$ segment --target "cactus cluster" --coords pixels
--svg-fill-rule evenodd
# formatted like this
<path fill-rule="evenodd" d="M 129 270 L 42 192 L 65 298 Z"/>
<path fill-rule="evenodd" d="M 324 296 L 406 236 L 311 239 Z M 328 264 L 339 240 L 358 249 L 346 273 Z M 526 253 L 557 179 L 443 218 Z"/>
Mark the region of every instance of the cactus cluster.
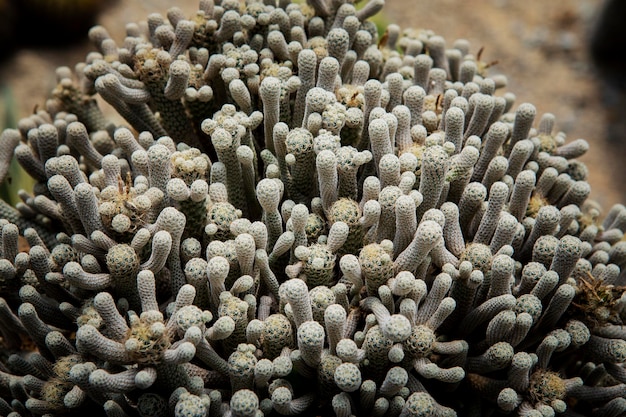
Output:
<path fill-rule="evenodd" d="M 189 17 L 176 7 L 126 26 L 126 39 L 114 40 L 101 25 L 88 32 L 96 49 L 75 67 L 57 69 L 58 84 L 43 107 L 0 135 L 0 182 L 14 159 L 35 182 L 32 190 L 19 190 L 19 204 L 0 203 L 0 414 L 12 417 L 72 415 L 211 417 L 312 416 L 364 417 L 471 416 L 617 416 L 626 415 L 626 332 L 625 327 L 626 206 L 617 204 L 605 213 L 589 198 L 588 169 L 579 159 L 590 147 L 584 139 L 568 141 L 551 114 L 538 115 L 531 103 L 517 103 L 504 75 L 492 75 L 477 51 L 464 38 L 449 42 L 427 29 L 378 28 L 368 19 L 382 10 L 384 0 L 369 0 L 360 6 L 349 0 L 200 0 L 197 12 Z"/>

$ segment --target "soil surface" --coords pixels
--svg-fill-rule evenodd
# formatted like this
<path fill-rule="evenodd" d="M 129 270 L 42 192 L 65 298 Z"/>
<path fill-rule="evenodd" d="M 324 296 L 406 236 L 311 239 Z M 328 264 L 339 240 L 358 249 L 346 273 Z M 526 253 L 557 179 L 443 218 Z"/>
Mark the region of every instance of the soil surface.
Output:
<path fill-rule="evenodd" d="M 482 48 L 482 61 L 498 61 L 489 70 L 491 74 L 502 73 L 508 77 L 507 91 L 513 92 L 517 98 L 516 106 L 524 102 L 536 105 L 538 116 L 549 111 L 556 116 L 556 128 L 566 133 L 569 140 L 584 138 L 590 143 L 590 150 L 581 160 L 586 163 L 590 171 L 589 180 L 592 187 L 591 197 L 599 202 L 606 212 L 610 206 L 626 200 L 626 182 L 622 180 L 626 166 L 619 138 L 621 130 L 614 127 L 624 123 L 615 103 L 607 108 L 608 101 L 619 102 L 608 86 L 599 80 L 589 55 L 589 39 L 592 28 L 603 5 L 602 0 L 523 0 L 387 0 L 382 13 L 382 20 L 406 28 L 430 29 L 444 37 L 449 44 L 462 37 L 471 42 L 472 52 L 477 53 Z M 26 115 L 37 105 L 41 106 L 55 83 L 54 70 L 60 65 L 72 66 L 83 60 L 87 52 L 93 49 L 87 39 L 61 48 L 42 48 L 34 46 L 19 49 L 0 65 L 0 82 L 5 92 L 0 99 L 0 112 L 11 106 L 17 119 Z M 105 26 L 116 41 L 122 42 L 126 23 L 139 21 L 155 11 L 164 15 L 168 8 L 174 5 L 190 16 L 197 8 L 198 0 L 116 0 L 99 13 L 96 22 Z"/>

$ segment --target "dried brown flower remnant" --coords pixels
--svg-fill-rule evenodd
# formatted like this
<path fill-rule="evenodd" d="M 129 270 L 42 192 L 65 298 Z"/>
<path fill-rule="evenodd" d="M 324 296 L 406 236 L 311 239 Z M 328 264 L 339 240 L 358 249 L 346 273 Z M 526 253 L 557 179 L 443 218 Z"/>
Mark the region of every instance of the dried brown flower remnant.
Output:
<path fill-rule="evenodd" d="M 609 324 L 618 325 L 623 325 L 621 310 L 619 305 L 620 299 L 626 290 L 626 286 L 617 286 L 605 283 L 603 280 L 595 277 L 589 273 L 586 279 L 581 277 L 578 280 L 578 284 L 575 297 L 570 307 L 570 314 L 574 317 L 582 321 L 591 329 Z"/>
<path fill-rule="evenodd" d="M 538 370 L 530 376 L 529 396 L 534 402 L 538 402 L 549 405 L 553 400 L 561 400 L 565 397 L 566 391 L 566 385 L 559 375 L 553 371 Z"/>

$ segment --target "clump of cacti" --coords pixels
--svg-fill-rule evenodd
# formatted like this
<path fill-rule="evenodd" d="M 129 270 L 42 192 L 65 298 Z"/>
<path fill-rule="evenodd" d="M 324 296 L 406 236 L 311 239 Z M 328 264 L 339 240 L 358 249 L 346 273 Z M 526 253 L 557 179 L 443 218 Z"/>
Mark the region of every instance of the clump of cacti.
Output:
<path fill-rule="evenodd" d="M 58 85 L 43 108 L 0 135 L 0 179 L 4 180 L 14 157 L 36 183 L 15 207 L 0 201 L 0 331 L 3 347 L 0 359 L 0 414 L 12 416 L 105 414 L 109 416 L 222 416 L 245 417 L 290 415 L 385 416 L 522 415 L 617 416 L 626 412 L 626 334 L 623 328 L 626 207 L 616 204 L 601 221 L 599 208 L 589 197 L 586 167 L 577 159 L 589 149 L 584 139 L 568 142 L 550 113 L 538 117 L 532 103 L 516 104 L 503 76 L 493 76 L 463 38 L 450 43 L 428 30 L 406 30 L 390 23 L 381 38 L 370 18 L 383 8 L 383 0 L 371 0 L 358 9 L 350 1 L 200 1 L 197 13 L 188 17 L 175 7 L 128 26 L 126 39 L 114 41 L 100 25 L 88 32 L 97 49 L 73 69 L 58 68 Z M 105 100 L 122 118 L 108 119 L 98 101 Z"/>

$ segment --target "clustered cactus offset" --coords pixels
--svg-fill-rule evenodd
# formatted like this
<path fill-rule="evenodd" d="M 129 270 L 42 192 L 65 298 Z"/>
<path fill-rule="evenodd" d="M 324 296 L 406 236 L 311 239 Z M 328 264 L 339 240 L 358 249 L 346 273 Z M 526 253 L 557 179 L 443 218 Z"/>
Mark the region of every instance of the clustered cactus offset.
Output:
<path fill-rule="evenodd" d="M 625 319 L 626 206 L 617 204 L 604 215 L 589 197 L 588 170 L 578 159 L 589 149 L 586 140 L 567 141 L 551 113 L 538 116 L 532 103 L 516 103 L 503 75 L 490 76 L 488 66 L 465 39 L 448 42 L 428 30 L 403 30 L 391 23 L 380 37 L 370 17 L 382 10 L 384 0 L 370 0 L 359 8 L 349 0 L 310 0 L 305 4 L 282 0 L 200 0 L 198 11 L 190 17 L 175 7 L 127 26 L 124 40 L 113 40 L 102 26 L 88 32 L 97 49 L 73 69 L 58 68 L 58 84 L 43 107 L 0 136 L 0 181 L 5 179 L 13 157 L 35 181 L 32 191 L 20 190 L 17 207 L 0 201 L 0 414 L 13 417 L 70 415 L 240 417 L 282 416 L 397 417 L 438 416 L 617 416 L 626 415 L 626 336 Z"/>

